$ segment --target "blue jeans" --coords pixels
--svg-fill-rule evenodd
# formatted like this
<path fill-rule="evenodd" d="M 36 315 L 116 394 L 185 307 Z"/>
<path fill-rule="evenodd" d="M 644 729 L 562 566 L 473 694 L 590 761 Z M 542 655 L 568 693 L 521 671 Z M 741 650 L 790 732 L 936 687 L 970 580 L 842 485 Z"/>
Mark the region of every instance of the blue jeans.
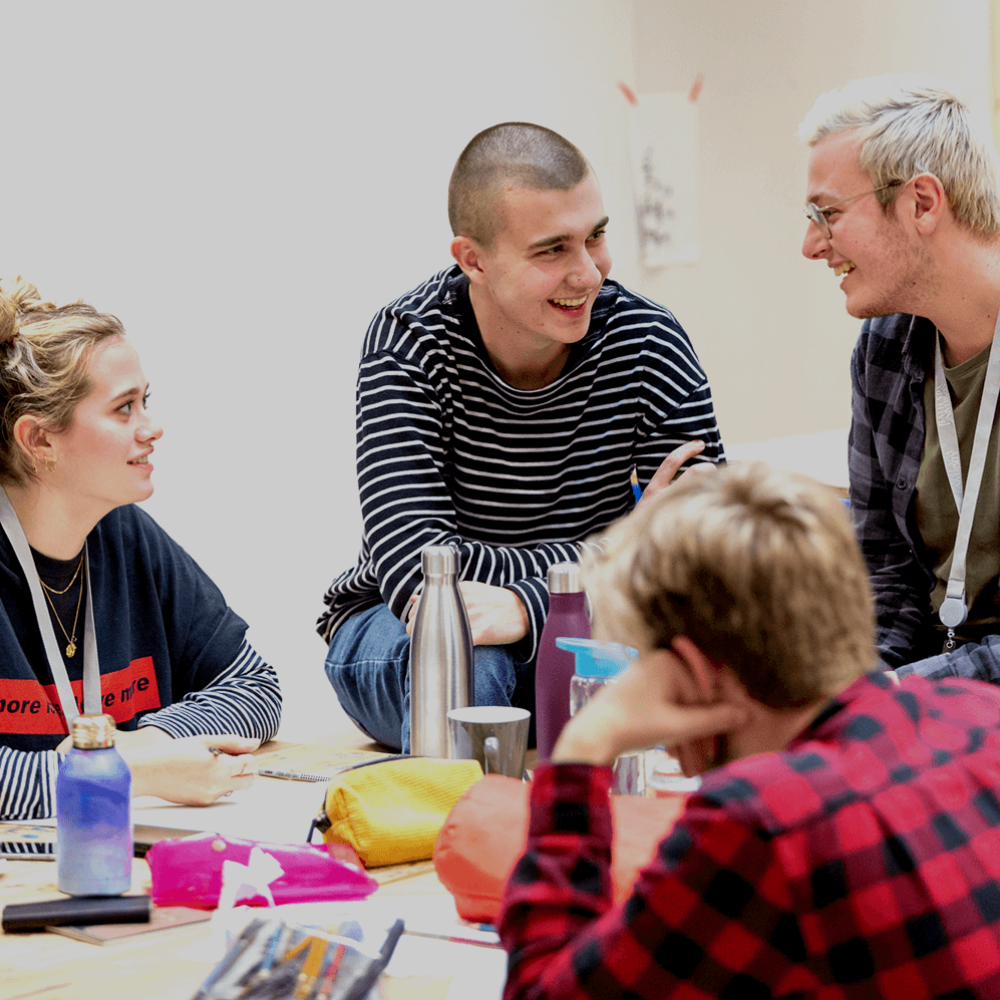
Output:
<path fill-rule="evenodd" d="M 358 613 L 341 626 L 331 640 L 325 664 L 326 673 L 344 710 L 356 725 L 374 740 L 386 746 L 408 753 L 410 746 L 410 687 L 408 671 L 409 639 L 405 626 L 382 604 Z M 534 663 L 516 661 L 509 646 L 475 646 L 474 651 L 475 705 L 512 705 L 528 708 L 534 716 Z"/>

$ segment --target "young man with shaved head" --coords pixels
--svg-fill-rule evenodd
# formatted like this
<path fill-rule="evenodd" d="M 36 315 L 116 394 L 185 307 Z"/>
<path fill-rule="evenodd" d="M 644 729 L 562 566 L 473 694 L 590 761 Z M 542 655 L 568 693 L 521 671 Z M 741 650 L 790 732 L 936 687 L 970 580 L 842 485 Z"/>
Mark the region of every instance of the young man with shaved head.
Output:
<path fill-rule="evenodd" d="M 357 400 L 358 468 L 364 531 L 358 563 L 331 584 L 318 630 L 329 644 L 325 670 L 347 714 L 367 733 L 387 746 L 409 750 L 408 622 L 421 587 L 421 550 L 428 545 L 453 544 L 460 551 L 462 588 L 475 643 L 475 703 L 534 707 L 534 660 L 547 609 L 546 573 L 551 564 L 577 560 L 585 537 L 626 513 L 635 502 L 629 482 L 633 467 L 650 495 L 668 483 L 680 466 L 695 460 L 718 463 L 724 456 L 706 377 L 686 335 L 670 312 L 609 280 L 608 220 L 597 179 L 580 150 L 551 130 L 525 123 L 505 123 L 483 131 L 470 142 L 455 165 L 448 193 L 454 264 L 381 310 L 371 324 L 362 351 Z"/>
<path fill-rule="evenodd" d="M 849 453 L 852 513 L 873 581 L 879 625 L 878 644 L 883 660 L 902 678 L 915 672 L 929 677 L 966 676 L 1000 682 L 1000 493 L 996 393 L 1000 378 L 1000 350 L 992 351 L 1000 312 L 1000 169 L 990 135 L 974 128 L 967 106 L 932 80 L 889 76 L 857 81 L 819 99 L 799 130 L 812 149 L 806 198 L 809 222 L 802 250 L 806 258 L 825 262 L 839 280 L 849 314 L 865 320 L 852 360 L 853 398 Z"/>

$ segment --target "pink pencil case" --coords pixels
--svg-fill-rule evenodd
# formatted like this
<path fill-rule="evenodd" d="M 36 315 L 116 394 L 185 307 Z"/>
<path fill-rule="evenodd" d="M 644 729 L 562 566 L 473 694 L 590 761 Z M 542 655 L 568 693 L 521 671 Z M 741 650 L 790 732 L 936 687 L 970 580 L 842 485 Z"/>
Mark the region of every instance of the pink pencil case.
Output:
<path fill-rule="evenodd" d="M 247 866 L 252 850 L 256 847 L 277 861 L 283 873 L 268 885 L 275 904 L 357 899 L 365 898 L 378 887 L 378 883 L 367 875 L 361 867 L 335 857 L 339 845 L 279 844 L 228 838 L 210 832 L 182 839 L 159 840 L 146 854 L 152 877 L 152 899 L 157 906 L 185 906 L 206 909 L 215 908 L 218 904 L 223 882 L 223 863 L 228 861 Z M 263 894 L 241 896 L 238 901 L 241 905 L 264 906 L 269 902 Z"/>

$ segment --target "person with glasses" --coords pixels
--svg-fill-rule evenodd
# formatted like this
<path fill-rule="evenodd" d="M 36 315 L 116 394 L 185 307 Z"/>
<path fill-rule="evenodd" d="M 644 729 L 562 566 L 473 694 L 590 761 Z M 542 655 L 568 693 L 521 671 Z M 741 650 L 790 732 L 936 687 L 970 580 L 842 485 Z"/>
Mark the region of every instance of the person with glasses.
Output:
<path fill-rule="evenodd" d="M 1000 385 L 1000 350 L 992 350 L 1000 325 L 1000 164 L 989 134 L 976 128 L 967 105 L 932 79 L 887 75 L 853 82 L 819 98 L 800 126 L 800 135 L 811 148 L 806 197 L 807 228 L 801 252 L 810 260 L 824 261 L 839 281 L 849 314 L 864 321 L 851 363 L 853 387 L 849 458 L 852 515 L 872 579 L 878 620 L 878 645 L 884 664 L 902 678 L 915 673 L 931 677 L 964 676 L 1000 682 L 1000 461 L 998 454 L 997 396 Z"/>

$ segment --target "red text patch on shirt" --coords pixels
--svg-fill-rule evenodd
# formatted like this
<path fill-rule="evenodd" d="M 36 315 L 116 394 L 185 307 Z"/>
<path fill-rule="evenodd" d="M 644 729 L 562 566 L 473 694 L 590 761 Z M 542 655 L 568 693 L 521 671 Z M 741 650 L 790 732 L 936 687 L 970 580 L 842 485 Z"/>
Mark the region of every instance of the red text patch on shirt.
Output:
<path fill-rule="evenodd" d="M 46 735 L 68 733 L 54 684 L 43 686 L 35 679 L 15 679 L 0 681 L 0 732 L 15 734 Z M 132 660 L 125 669 L 101 675 L 102 711 L 112 715 L 118 725 L 131 720 L 138 713 L 159 708 L 161 704 L 152 656 Z M 81 680 L 72 682 L 71 686 L 78 705 L 82 711 L 83 685 Z"/>
<path fill-rule="evenodd" d="M 0 729 L 3 733 L 41 735 L 61 734 L 65 735 L 68 731 L 63 719 L 61 709 L 53 702 L 56 698 L 54 685 L 44 687 L 36 680 L 17 679 L 0 681 Z"/>
<path fill-rule="evenodd" d="M 102 709 L 112 715 L 117 723 L 122 723 L 132 719 L 137 713 L 158 709 L 161 705 L 152 657 L 144 657 L 130 662 L 129 666 L 119 671 L 102 676 Z M 74 693 L 80 698 L 74 684 Z"/>

